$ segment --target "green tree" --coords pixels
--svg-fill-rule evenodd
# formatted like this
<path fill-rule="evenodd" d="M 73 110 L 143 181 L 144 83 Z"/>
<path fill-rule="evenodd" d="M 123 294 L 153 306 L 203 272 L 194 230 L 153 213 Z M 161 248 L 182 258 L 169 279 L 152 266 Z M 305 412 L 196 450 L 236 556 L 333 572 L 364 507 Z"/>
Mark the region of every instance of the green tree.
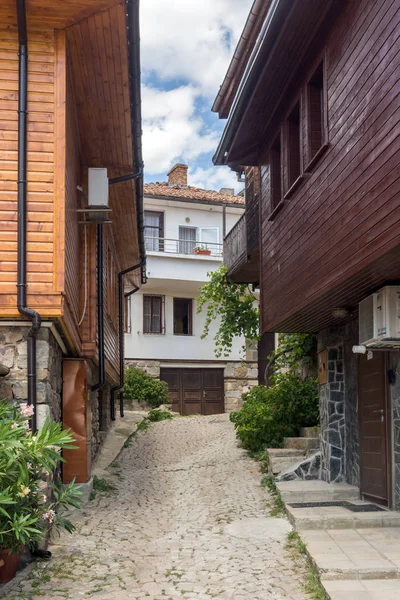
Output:
<path fill-rule="evenodd" d="M 246 284 L 238 284 L 227 278 L 227 269 L 224 265 L 217 270 L 208 273 L 209 281 L 203 285 L 197 303 L 197 314 L 206 308 L 206 319 L 202 339 L 209 335 L 211 322 L 219 321 L 219 327 L 214 337 L 216 357 L 228 356 L 231 350 L 234 337 L 244 337 L 246 341 L 258 340 L 260 336 L 259 323 L 259 307 L 257 299 Z"/>

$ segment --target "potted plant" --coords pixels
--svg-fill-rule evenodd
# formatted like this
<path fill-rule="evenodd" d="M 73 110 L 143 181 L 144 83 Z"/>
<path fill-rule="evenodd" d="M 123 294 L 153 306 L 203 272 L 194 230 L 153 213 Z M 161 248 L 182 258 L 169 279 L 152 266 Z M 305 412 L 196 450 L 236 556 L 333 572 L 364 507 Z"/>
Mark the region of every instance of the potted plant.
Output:
<path fill-rule="evenodd" d="M 29 429 L 29 419 L 33 414 L 33 408 L 25 404 L 11 404 L 5 401 L 0 401 L 0 584 L 9 581 L 15 576 L 22 547 L 33 547 L 46 538 L 50 528 L 63 528 L 72 533 L 74 527 L 68 519 L 68 507 L 79 508 L 81 491 L 73 482 L 66 487 L 54 482 L 51 474 L 63 459 L 59 452 L 64 448 L 74 448 L 72 434 L 68 431 L 63 431 L 60 424 L 48 419 L 40 429 L 34 433 Z"/>
<path fill-rule="evenodd" d="M 207 256 L 211 255 L 211 250 L 202 245 L 194 248 L 194 253 L 200 255 L 207 255 Z"/>

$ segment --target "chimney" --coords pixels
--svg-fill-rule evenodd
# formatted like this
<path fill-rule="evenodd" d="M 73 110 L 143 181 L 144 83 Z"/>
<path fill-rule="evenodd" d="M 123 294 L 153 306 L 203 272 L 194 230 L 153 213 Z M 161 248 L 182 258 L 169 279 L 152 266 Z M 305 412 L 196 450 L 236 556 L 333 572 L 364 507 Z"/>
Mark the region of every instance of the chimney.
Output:
<path fill-rule="evenodd" d="M 187 165 L 178 163 L 174 166 L 171 169 L 168 173 L 168 185 L 177 185 L 183 187 L 187 187 L 187 173 L 188 167 Z"/>
<path fill-rule="evenodd" d="M 234 189 L 232 188 L 221 188 L 219 192 L 220 193 L 224 195 L 234 195 Z"/>

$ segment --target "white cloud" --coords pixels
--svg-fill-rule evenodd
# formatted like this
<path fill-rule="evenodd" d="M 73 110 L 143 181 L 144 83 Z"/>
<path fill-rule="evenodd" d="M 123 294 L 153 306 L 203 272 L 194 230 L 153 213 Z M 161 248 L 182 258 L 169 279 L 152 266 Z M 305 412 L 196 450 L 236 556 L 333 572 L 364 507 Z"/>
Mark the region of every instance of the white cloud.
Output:
<path fill-rule="evenodd" d="M 188 176 L 188 184 L 197 187 L 204 189 L 210 189 L 219 190 L 222 188 L 233 188 L 236 193 L 240 192 L 244 187 L 243 183 L 238 182 L 236 173 L 232 172 L 228 167 L 211 167 L 206 169 L 200 168 L 189 169 Z"/>
<path fill-rule="evenodd" d="M 142 66 L 145 75 L 153 71 L 163 80 L 186 79 L 201 87 L 203 93 L 210 97 L 215 96 L 222 81 L 252 4 L 252 0 L 145 0 L 141 5 Z"/>
<path fill-rule="evenodd" d="M 218 143 L 219 134 L 206 129 L 200 116 L 196 115 L 195 99 L 198 94 L 198 90 L 189 84 L 169 91 L 158 90 L 144 85 L 142 89 L 143 117 L 143 151 L 146 170 L 149 174 L 154 173 L 167 172 L 179 159 L 189 163 L 195 161 L 201 154 L 213 151 Z"/>
<path fill-rule="evenodd" d="M 240 189 L 233 173 L 220 167 L 206 169 L 196 168 L 197 160 L 205 155 L 212 155 L 218 146 L 220 131 L 210 129 L 205 120 L 206 110 L 210 121 L 209 113 L 214 98 L 223 79 L 252 4 L 252 0 L 144 0 L 141 4 L 141 53 L 143 80 L 142 97 L 143 125 L 143 153 L 147 175 L 165 173 L 179 160 L 191 165 L 192 185 L 209 188 L 232 187 Z"/>

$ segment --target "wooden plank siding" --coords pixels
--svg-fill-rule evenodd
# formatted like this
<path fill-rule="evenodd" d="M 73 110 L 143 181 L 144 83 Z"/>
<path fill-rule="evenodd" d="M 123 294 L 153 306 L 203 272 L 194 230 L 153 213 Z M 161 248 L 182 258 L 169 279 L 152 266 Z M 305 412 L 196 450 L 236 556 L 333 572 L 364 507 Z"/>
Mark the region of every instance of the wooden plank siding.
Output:
<path fill-rule="evenodd" d="M 61 295 L 55 292 L 53 280 L 54 252 L 54 84 L 55 75 L 54 70 L 55 43 L 53 30 L 44 29 L 40 31 L 30 30 L 30 40 L 28 70 L 29 93 L 28 100 L 27 151 L 28 174 L 27 193 L 28 220 L 27 227 L 27 241 L 28 305 L 38 310 L 45 316 L 58 316 L 61 312 Z M 0 312 L 3 317 L 18 317 L 16 292 L 17 272 L 17 146 L 18 64 L 18 35 L 15 27 L 0 25 L 0 225 Z"/>
<path fill-rule="evenodd" d="M 334 307 L 346 305 L 356 310 L 358 301 L 391 278 L 400 280 L 400 151 L 399 127 L 400 115 L 400 7 L 398 1 L 386 0 L 377 3 L 372 0 L 347 3 L 315 60 L 306 70 L 298 94 L 303 94 L 308 80 L 323 57 L 326 75 L 328 148 L 280 210 L 271 221 L 270 173 L 267 147 L 261 161 L 261 246 L 262 324 L 263 331 L 319 330 L 332 322 L 331 312 Z M 305 115 L 303 110 L 301 127 L 303 156 L 306 152 Z"/>

